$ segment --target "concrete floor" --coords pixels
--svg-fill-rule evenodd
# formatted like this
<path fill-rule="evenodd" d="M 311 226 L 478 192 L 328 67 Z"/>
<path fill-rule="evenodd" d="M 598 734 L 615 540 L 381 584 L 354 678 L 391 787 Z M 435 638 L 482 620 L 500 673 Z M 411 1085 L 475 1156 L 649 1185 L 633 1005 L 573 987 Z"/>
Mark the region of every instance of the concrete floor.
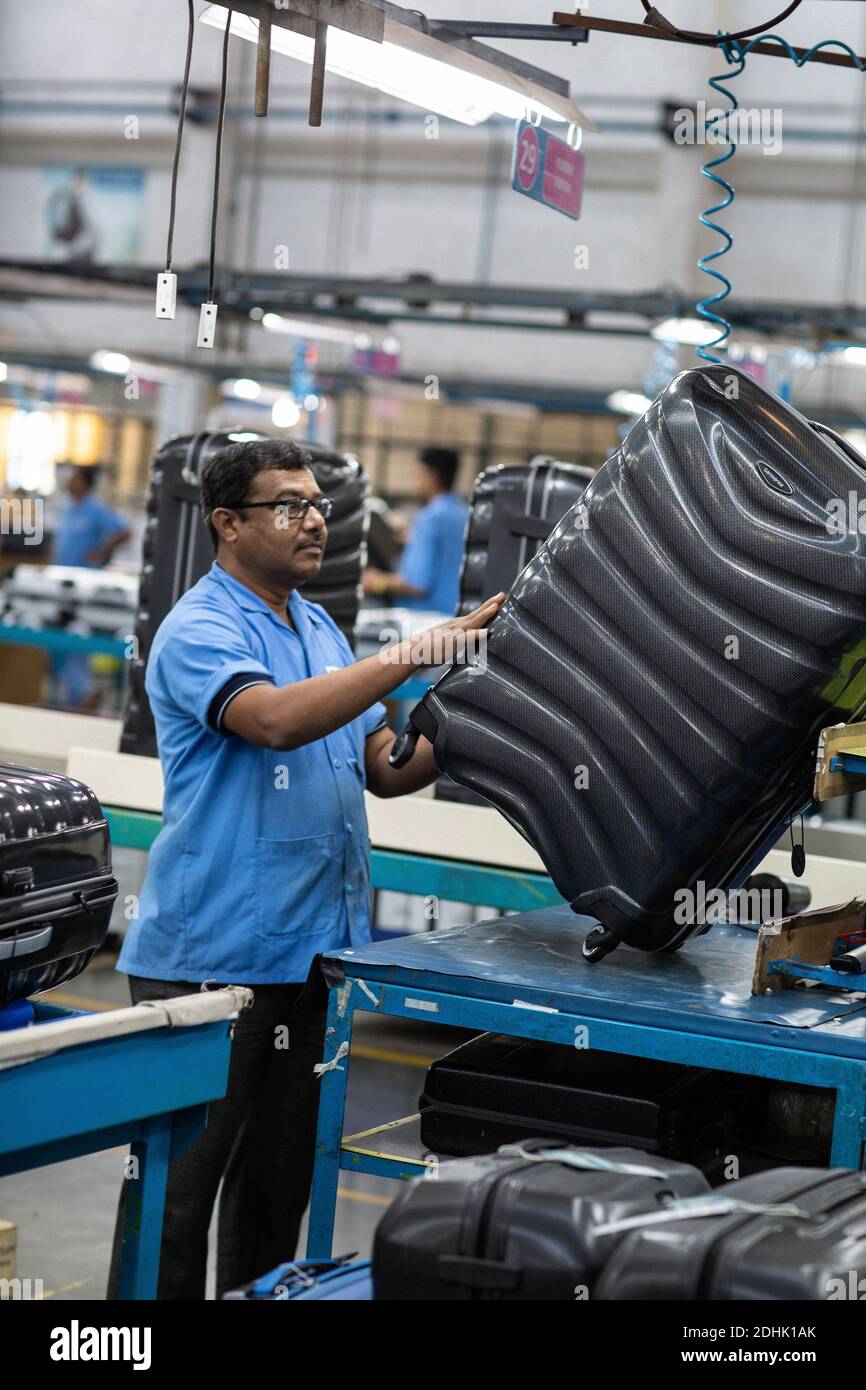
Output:
<path fill-rule="evenodd" d="M 44 1296 L 59 1300 L 96 1300 L 103 1299 L 124 1150 L 117 1149 L 0 1179 L 0 1217 L 18 1224 L 18 1277 L 43 1280 Z M 354 1030 L 354 1044 L 361 1054 L 354 1057 L 347 1110 L 347 1132 L 351 1133 L 415 1112 L 427 1065 L 462 1040 L 464 1033 L 400 1020 L 359 1015 Z M 368 1256 L 376 1224 L 395 1193 L 395 1183 L 361 1174 L 342 1174 L 334 1246 L 336 1253 L 358 1252 L 361 1258 Z M 100 1008 L 128 1004 L 125 977 L 117 973 L 110 958 L 98 957 L 81 977 L 46 997 L 61 1003 Z M 212 1298 L 213 1270 L 211 1266 L 208 1285 Z"/>

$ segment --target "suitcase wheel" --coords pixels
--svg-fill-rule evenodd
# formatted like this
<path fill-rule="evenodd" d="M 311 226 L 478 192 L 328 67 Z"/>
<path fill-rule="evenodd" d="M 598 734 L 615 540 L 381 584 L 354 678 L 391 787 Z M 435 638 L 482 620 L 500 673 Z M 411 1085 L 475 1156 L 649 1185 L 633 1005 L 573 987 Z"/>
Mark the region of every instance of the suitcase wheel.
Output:
<path fill-rule="evenodd" d="M 588 962 L 593 963 L 600 961 L 614 950 L 619 943 L 619 938 L 612 932 L 602 927 L 598 927 L 589 932 L 582 944 L 582 955 Z"/>

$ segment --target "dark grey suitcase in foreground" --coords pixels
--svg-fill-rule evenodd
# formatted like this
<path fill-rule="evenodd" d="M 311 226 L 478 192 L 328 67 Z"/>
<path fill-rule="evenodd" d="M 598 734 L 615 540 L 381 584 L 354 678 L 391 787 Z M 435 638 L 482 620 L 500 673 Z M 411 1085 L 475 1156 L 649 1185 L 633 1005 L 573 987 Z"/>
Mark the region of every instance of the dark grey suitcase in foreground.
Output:
<path fill-rule="evenodd" d="M 621 1234 L 593 1295 L 597 1300 L 826 1301 L 863 1298 L 866 1288 L 866 1172 L 786 1168 L 773 1170 L 727 1184 L 709 1200 L 720 1209 L 717 1215 L 688 1215 L 689 1203 L 679 1205 L 679 1218 L 641 1226 Z M 747 1203 L 759 1209 L 724 1212 L 725 1202 Z"/>
<path fill-rule="evenodd" d="M 802 417 L 744 373 L 714 365 L 680 374 L 655 401 L 519 577 L 487 634 L 486 653 L 472 664 L 455 665 L 428 691 L 394 750 L 393 761 L 407 760 L 419 732 L 433 741 L 438 768 L 490 800 L 537 849 L 563 897 L 606 928 L 589 936 L 584 953 L 595 960 L 622 940 L 645 951 L 676 947 L 708 925 L 699 908 L 706 892 L 740 886 L 788 824 L 810 801 L 818 732 L 828 725 L 861 717 L 866 705 L 866 535 L 839 524 L 839 508 L 866 496 L 866 463 L 849 445 Z"/>
<path fill-rule="evenodd" d="M 118 886 L 112 874 L 107 823 L 94 793 L 80 782 L 61 776 L 0 763 L 0 1007 L 65 982 L 81 972 L 105 939 Z"/>
<path fill-rule="evenodd" d="M 130 665 L 129 682 L 120 747 L 123 752 L 155 757 L 156 735 L 144 683 L 147 658 L 158 627 L 179 598 L 208 571 L 215 558 L 209 534 L 200 513 L 198 477 L 212 454 L 238 440 L 237 432 L 217 432 L 172 438 L 155 455 L 148 497 L 136 634 L 137 654 Z M 313 457 L 313 470 L 322 493 L 332 498 L 335 506 L 329 519 L 326 551 L 318 577 L 303 588 L 304 597 L 323 605 L 351 642 L 359 605 L 359 588 L 364 561 L 366 474 L 357 459 L 313 443 L 298 441 Z M 267 435 L 245 430 L 244 439 L 267 439 Z"/>
<path fill-rule="evenodd" d="M 611 1244 L 597 1229 L 604 1222 L 658 1209 L 669 1199 L 709 1193 L 707 1181 L 695 1168 L 628 1149 L 586 1150 L 531 1138 L 494 1155 L 445 1162 L 426 1177 L 407 1183 L 382 1218 L 375 1235 L 373 1258 L 374 1298 L 386 1300 L 569 1300 L 588 1296 Z"/>
<path fill-rule="evenodd" d="M 473 1038 L 431 1065 L 419 1103 L 422 1145 L 436 1154 L 463 1156 L 489 1153 L 530 1133 L 579 1145 L 624 1145 L 694 1162 L 701 1131 L 721 1109 L 715 1073 L 694 1067 L 487 1033 Z"/>

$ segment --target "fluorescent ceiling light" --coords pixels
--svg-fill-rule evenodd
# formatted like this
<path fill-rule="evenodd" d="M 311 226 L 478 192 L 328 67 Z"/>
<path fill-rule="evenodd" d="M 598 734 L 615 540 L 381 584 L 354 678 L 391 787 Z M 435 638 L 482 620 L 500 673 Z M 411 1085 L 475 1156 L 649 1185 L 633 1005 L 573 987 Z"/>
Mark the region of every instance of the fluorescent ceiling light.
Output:
<path fill-rule="evenodd" d="M 545 88 L 542 84 L 497 63 L 447 43 L 386 15 L 384 22 L 384 40 L 381 44 L 330 25 L 327 33 L 326 70 L 412 104 L 472 126 L 496 114 L 520 120 L 530 111 L 550 120 L 571 123 L 585 130 L 597 128 L 567 96 Z M 271 31 L 271 50 L 312 65 L 314 40 L 274 22 Z M 234 11 L 231 22 L 231 34 L 258 43 L 258 21 L 248 15 Z M 199 17 L 204 23 L 225 31 L 228 9 L 220 5 L 209 5 Z"/>
<path fill-rule="evenodd" d="M 124 354 L 118 352 L 106 350 L 99 350 L 92 353 L 89 364 L 97 370 L 109 373 L 122 375 L 128 372 L 131 365 L 131 359 Z"/>
<path fill-rule="evenodd" d="M 273 405 L 271 413 L 272 424 L 279 428 L 291 428 L 297 424 L 300 418 L 300 411 L 292 396 L 287 393 L 278 397 Z"/>
<path fill-rule="evenodd" d="M 705 346 L 717 339 L 722 327 L 697 318 L 669 318 L 654 327 L 651 331 L 651 336 L 658 340 L 693 346 Z"/>
<path fill-rule="evenodd" d="M 611 410 L 617 413 L 628 414 L 637 416 L 641 415 L 648 409 L 652 402 L 648 397 L 640 393 L 623 389 L 619 389 L 610 393 L 606 399 L 606 403 Z"/>
<path fill-rule="evenodd" d="M 266 312 L 260 321 L 267 331 L 281 333 L 304 339 L 314 338 L 329 341 L 349 343 L 354 346 L 358 335 L 358 330 L 354 328 L 345 328 L 326 322 L 310 321 L 291 318 L 272 312 Z"/>
<path fill-rule="evenodd" d="M 0 362 L 0 382 L 7 380 L 8 371 L 7 364 L 4 362 Z"/>
<path fill-rule="evenodd" d="M 230 394 L 240 399 L 252 401 L 257 400 L 262 392 L 261 386 L 256 380 L 242 378 L 228 381 L 224 385 Z"/>

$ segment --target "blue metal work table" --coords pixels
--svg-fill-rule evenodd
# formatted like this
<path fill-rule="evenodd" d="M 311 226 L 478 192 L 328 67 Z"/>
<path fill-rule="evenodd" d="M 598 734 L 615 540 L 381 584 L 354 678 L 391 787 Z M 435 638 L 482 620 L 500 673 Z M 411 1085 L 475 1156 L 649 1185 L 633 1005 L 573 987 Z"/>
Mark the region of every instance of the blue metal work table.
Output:
<path fill-rule="evenodd" d="M 81 653 L 89 655 L 108 655 L 123 661 L 128 647 L 128 640 L 103 634 L 82 634 L 59 628 L 26 628 L 0 625 L 0 644 L 34 646 L 56 654 Z"/>
<path fill-rule="evenodd" d="M 648 955 L 623 946 L 597 965 L 581 958 L 582 937 L 596 924 L 562 906 L 326 954 L 320 961 L 330 994 L 307 1254 L 317 1258 L 330 1255 L 339 1171 L 345 1169 L 401 1179 L 422 1174 L 427 1164 L 420 1150 L 413 1156 L 381 1151 L 413 1117 L 345 1140 L 342 1133 L 353 1016 L 358 1010 L 549 1041 L 834 1089 L 836 1094 L 831 1164 L 860 1169 L 866 1137 L 866 992 L 805 988 L 754 997 L 750 993 L 756 942 L 755 928 L 719 925 L 673 954 Z"/>
<path fill-rule="evenodd" d="M 208 1102 L 226 1094 L 231 1042 L 231 1017 L 247 1000 L 250 992 L 236 988 L 183 1000 L 176 1011 L 146 1006 L 91 1015 L 34 1001 L 35 1023 L 0 1034 L 4 1049 L 18 1049 L 11 1061 L 0 1048 L 0 1177 L 129 1143 L 138 1169 L 130 1176 L 119 1290 L 121 1299 L 154 1299 L 156 1295 L 168 1159 L 183 1151 L 205 1127 Z M 117 1189 L 104 1195 L 110 1204 L 118 1198 L 123 1171 L 119 1160 Z M 28 1057 L 27 1047 L 43 1047 L 41 1052 Z M 199 1015 L 188 1027 L 182 1020 Z"/>

